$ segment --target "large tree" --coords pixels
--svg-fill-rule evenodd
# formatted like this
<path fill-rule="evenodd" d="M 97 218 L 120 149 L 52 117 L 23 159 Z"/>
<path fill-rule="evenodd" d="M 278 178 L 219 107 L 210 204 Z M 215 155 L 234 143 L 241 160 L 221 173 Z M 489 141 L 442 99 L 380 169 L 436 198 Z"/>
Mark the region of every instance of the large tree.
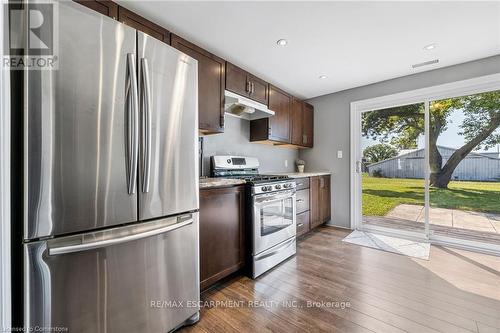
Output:
<path fill-rule="evenodd" d="M 429 153 L 431 175 L 430 182 L 432 186 L 440 188 L 447 188 L 454 171 L 461 161 L 473 150 L 488 149 L 500 143 L 500 134 L 498 130 L 500 125 L 500 91 L 485 93 L 435 101 L 430 104 Z M 388 142 L 401 149 L 416 148 L 418 137 L 425 133 L 424 116 L 424 105 L 420 103 L 368 112 L 363 115 L 362 122 L 362 131 L 365 136 L 384 142 Z M 437 141 L 439 137 L 447 128 L 450 121 L 450 115 L 456 110 L 462 110 L 464 117 L 463 121 L 459 126 L 460 130 L 459 134 L 464 137 L 465 144 L 457 149 L 443 165 L 443 160 L 437 146 Z"/>
<path fill-rule="evenodd" d="M 388 144 L 380 143 L 382 144 L 377 144 L 366 147 L 363 151 L 363 156 L 368 163 L 374 163 L 394 157 L 398 155 L 398 150 Z"/>

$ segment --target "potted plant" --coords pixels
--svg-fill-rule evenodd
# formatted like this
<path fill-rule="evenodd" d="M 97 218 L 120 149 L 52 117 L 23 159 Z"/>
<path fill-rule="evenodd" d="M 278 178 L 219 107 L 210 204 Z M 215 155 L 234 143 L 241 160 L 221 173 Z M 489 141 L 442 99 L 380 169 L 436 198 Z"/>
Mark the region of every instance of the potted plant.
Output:
<path fill-rule="evenodd" d="M 297 169 L 299 173 L 303 173 L 304 171 L 305 165 L 305 161 L 300 159 L 299 159 L 297 160 L 296 161 Z"/>

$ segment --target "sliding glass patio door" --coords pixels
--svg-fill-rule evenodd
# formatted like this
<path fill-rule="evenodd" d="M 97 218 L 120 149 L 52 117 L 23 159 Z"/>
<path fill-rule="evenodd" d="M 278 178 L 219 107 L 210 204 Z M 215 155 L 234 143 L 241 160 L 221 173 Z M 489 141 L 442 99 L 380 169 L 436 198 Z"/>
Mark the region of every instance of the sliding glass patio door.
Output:
<path fill-rule="evenodd" d="M 426 134 L 425 102 L 409 104 L 363 112 L 361 116 L 361 149 L 362 155 L 361 162 L 362 224 L 370 228 L 389 228 L 401 233 L 409 233 L 424 237 L 426 230 L 425 208 L 426 148 Z"/>
<path fill-rule="evenodd" d="M 385 102 L 373 101 L 353 109 L 352 118 L 354 132 L 351 138 L 353 146 L 353 175 L 350 180 L 353 187 L 353 216 L 356 229 L 380 231 L 443 242 L 451 242 L 479 247 L 500 249 L 500 90 L 486 90 L 481 86 L 481 92 L 462 94 L 455 91 L 439 93 L 422 94 L 420 99 L 410 95 L 407 99 L 412 103 L 404 103 L 404 99 L 399 95 L 391 106 L 390 98 Z M 370 103 L 378 107 L 369 108 Z M 469 92 L 475 89 L 462 89 Z"/>

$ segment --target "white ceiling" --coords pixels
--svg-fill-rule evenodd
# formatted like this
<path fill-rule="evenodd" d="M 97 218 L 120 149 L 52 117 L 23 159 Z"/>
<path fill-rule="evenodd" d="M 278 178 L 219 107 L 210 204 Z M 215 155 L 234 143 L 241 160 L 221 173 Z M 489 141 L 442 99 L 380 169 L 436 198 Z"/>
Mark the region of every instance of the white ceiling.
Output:
<path fill-rule="evenodd" d="M 500 2 L 305 2 L 198 2 L 126 1 L 121 0 L 120 4 L 167 28 L 206 49 L 246 69 L 293 94 L 303 98 L 309 98 L 350 88 L 494 55 L 500 53 Z M 415 70 L 410 65 L 438 58 L 440 63 Z M 275 42 L 281 38 L 288 39 L 288 46 L 278 47 Z M 437 48 L 431 51 L 422 50 L 424 46 L 436 42 Z M 319 79 L 319 75 L 327 75 L 328 79 Z"/>

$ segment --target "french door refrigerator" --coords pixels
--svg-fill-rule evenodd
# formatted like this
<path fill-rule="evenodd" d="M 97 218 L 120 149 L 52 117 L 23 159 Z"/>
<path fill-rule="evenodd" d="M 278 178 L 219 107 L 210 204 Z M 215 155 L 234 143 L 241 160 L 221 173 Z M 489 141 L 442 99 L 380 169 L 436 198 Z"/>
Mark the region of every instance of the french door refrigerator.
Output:
<path fill-rule="evenodd" d="M 199 286 L 197 121 L 197 61 L 158 40 L 73 2 L 62 1 L 58 3 L 59 35 L 58 70 L 24 71 L 24 222 L 23 248 L 24 258 L 24 324 L 26 328 L 45 327 L 68 328 L 70 332 L 135 332 L 165 332 L 198 319 Z"/>

